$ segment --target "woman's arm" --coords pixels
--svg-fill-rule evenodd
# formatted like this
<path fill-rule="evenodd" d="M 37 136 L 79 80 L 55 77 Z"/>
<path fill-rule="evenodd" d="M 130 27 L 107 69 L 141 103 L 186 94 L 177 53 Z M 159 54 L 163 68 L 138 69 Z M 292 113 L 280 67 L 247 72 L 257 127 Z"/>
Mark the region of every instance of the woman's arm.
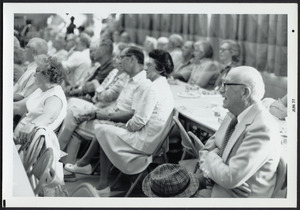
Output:
<path fill-rule="evenodd" d="M 42 114 L 20 129 L 19 136 L 18 138 L 22 140 L 23 139 L 28 139 L 29 135 L 31 134 L 35 127 L 40 126 L 46 126 L 52 123 L 58 116 L 63 105 L 61 99 L 60 99 L 56 96 L 52 96 L 45 100 L 44 113 Z"/>
<path fill-rule="evenodd" d="M 26 102 L 28 98 L 28 97 L 25 98 L 19 101 L 15 102 L 14 101 L 13 108 L 13 112 L 14 116 L 17 115 L 23 116 L 28 111 L 26 106 Z"/>
<path fill-rule="evenodd" d="M 218 69 L 217 65 L 216 65 L 212 62 L 205 65 L 205 66 L 202 72 L 201 71 L 201 76 L 199 78 L 196 83 L 198 85 L 202 88 L 206 88 L 208 85 L 210 81 L 214 76 L 215 75 L 218 73 Z"/>
<path fill-rule="evenodd" d="M 58 116 L 62 108 L 63 104 L 61 100 L 61 99 L 56 96 L 52 96 L 47 99 L 46 98 L 44 109 L 44 111 L 45 112 L 31 122 L 35 124 L 38 126 L 46 126 L 52 123 Z"/>

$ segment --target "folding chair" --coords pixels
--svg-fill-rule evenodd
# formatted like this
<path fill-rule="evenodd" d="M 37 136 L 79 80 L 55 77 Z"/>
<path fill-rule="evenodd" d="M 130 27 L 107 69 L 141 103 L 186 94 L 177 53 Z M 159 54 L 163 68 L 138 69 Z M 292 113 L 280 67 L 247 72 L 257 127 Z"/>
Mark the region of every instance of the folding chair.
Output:
<path fill-rule="evenodd" d="M 178 116 L 174 116 L 173 118 L 180 131 L 181 139 L 181 143 L 183 147 L 183 153 L 181 159 L 178 163 L 183 167 L 192 172 L 195 173 L 198 167 L 199 157 L 199 150 L 204 146 L 203 144 L 198 137 L 197 137 L 190 131 L 187 133 L 180 121 L 179 122 Z M 194 157 L 192 159 L 184 160 L 186 157 L 187 152 L 188 153 Z M 189 136 L 193 137 L 192 138 L 191 140 Z"/>
<path fill-rule="evenodd" d="M 287 186 L 287 164 L 284 158 L 281 156 L 279 163 L 277 167 L 277 172 L 276 170 L 277 176 L 276 184 L 274 190 L 274 191 L 271 197 L 274 199 L 280 190 L 284 190 Z M 285 196 L 286 198 L 286 193 Z"/>
<path fill-rule="evenodd" d="M 89 183 L 84 182 L 86 183 L 81 183 L 80 185 L 76 187 L 74 191 L 71 193 L 69 197 L 100 197 L 94 187 Z"/>
<path fill-rule="evenodd" d="M 197 153 L 197 157 L 199 157 L 199 153 L 198 153 L 204 146 L 204 144 L 202 142 L 195 134 L 190 131 L 188 131 L 188 135 L 191 137 L 192 137 L 193 142 L 195 147 L 198 152 Z"/>
<path fill-rule="evenodd" d="M 32 169 L 28 173 L 28 177 L 32 187 L 35 195 L 37 196 L 42 190 L 43 185 L 53 179 L 53 177 L 55 173 L 52 169 L 53 157 L 53 152 L 52 148 L 47 148 L 33 165 Z"/>
<path fill-rule="evenodd" d="M 163 130 L 163 134 L 161 138 L 161 140 L 152 154 L 153 159 L 152 163 L 149 164 L 145 170 L 138 174 L 134 175 L 128 175 L 121 172 L 121 170 L 119 174 L 115 180 L 111 185 L 111 189 L 115 185 L 122 175 L 126 175 L 131 183 L 131 185 L 125 196 L 126 197 L 128 197 L 136 186 L 137 184 L 142 178 L 146 173 L 150 173 L 150 165 L 153 164 L 161 164 L 161 157 L 163 158 L 163 162 L 167 163 L 168 161 L 167 154 L 169 147 L 169 135 L 175 125 L 174 120 L 173 122 L 173 117 L 175 113 L 175 110 L 173 110 L 168 119 Z M 134 179 L 132 181 L 131 177 L 132 178 Z M 160 155 L 162 154 L 163 156 Z"/>
<path fill-rule="evenodd" d="M 38 130 L 37 128 L 31 135 L 26 143 L 19 148 L 18 152 L 19 154 L 23 153 L 23 164 L 26 171 L 27 173 L 30 169 L 30 167 L 36 161 L 38 157 L 42 152 L 45 147 L 44 146 L 45 140 L 45 136 L 41 135 L 42 136 L 37 136 L 36 134 Z"/>
<path fill-rule="evenodd" d="M 194 157 L 198 158 L 198 154 L 200 149 L 203 147 L 203 143 L 191 132 L 190 131 L 188 136 L 188 134 L 181 123 L 178 118 L 178 116 L 174 116 L 173 118 L 180 131 L 181 139 L 181 143 L 183 147 L 183 153 L 181 159 L 182 160 L 185 158 L 187 153 L 191 154 Z M 189 135 L 193 135 L 193 141 L 190 139 Z M 196 140 L 194 140 L 195 136 L 196 138 Z M 197 149 L 196 147 L 197 144 Z"/>

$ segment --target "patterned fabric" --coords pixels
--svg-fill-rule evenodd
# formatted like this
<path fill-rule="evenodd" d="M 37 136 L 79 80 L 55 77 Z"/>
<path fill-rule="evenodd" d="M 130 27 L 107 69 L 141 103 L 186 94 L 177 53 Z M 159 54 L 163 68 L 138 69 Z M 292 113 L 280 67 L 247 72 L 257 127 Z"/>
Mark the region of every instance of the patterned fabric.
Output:
<path fill-rule="evenodd" d="M 146 177 L 143 182 L 142 188 L 145 194 L 149 197 L 192 197 L 197 191 L 199 186 L 199 182 L 193 173 L 189 172 L 184 168 L 177 164 L 170 164 L 166 163 L 168 164 L 163 164 L 159 166 Z"/>

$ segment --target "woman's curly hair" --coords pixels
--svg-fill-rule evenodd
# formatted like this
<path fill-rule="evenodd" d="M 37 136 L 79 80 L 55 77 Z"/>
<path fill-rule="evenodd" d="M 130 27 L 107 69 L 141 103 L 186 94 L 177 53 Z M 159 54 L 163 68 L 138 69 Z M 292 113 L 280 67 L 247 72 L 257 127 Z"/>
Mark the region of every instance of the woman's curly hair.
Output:
<path fill-rule="evenodd" d="M 153 59 L 156 65 L 156 70 L 161 73 L 159 74 L 166 77 L 170 74 L 171 74 L 174 68 L 174 66 L 172 58 L 170 54 L 166 51 L 158 49 L 155 49 L 149 53 L 149 57 Z"/>
<path fill-rule="evenodd" d="M 48 76 L 50 83 L 60 84 L 62 82 L 63 78 L 62 66 L 61 64 L 56 57 L 44 55 L 40 55 L 36 57 L 36 61 L 38 66 L 43 66 L 44 68 L 44 69 L 41 73 Z"/>

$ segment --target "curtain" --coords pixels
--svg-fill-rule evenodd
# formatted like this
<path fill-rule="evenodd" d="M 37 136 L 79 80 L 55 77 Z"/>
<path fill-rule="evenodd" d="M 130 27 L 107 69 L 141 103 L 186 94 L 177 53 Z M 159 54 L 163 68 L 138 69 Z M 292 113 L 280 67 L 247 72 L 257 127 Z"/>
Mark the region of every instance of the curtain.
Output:
<path fill-rule="evenodd" d="M 196 41 L 200 39 L 207 39 L 212 43 L 214 51 L 214 59 L 218 60 L 219 54 L 219 47 L 221 40 L 228 39 L 236 40 L 241 45 L 241 64 L 255 67 L 260 71 L 264 71 L 275 74 L 277 76 L 287 76 L 287 15 L 267 14 L 214 14 L 210 15 L 206 14 L 125 14 L 122 18 L 123 27 L 130 35 L 133 41 L 139 45 L 143 44 L 146 34 L 158 38 L 162 36 L 168 37 L 172 33 L 180 34 L 184 40 Z"/>

